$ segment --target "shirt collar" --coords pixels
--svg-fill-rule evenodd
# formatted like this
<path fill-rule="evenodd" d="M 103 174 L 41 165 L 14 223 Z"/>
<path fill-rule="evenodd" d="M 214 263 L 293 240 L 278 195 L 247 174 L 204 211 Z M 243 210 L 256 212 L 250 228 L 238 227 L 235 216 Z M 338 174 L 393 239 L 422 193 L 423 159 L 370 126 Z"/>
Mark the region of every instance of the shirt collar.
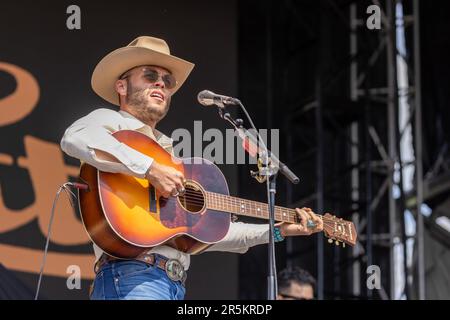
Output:
<path fill-rule="evenodd" d="M 173 144 L 173 140 L 156 129 L 152 129 L 152 128 L 135 117 L 129 113 L 123 110 L 119 110 L 119 112 L 126 120 L 130 129 L 138 131 L 140 131 L 154 137 L 157 142 L 164 145 Z"/>

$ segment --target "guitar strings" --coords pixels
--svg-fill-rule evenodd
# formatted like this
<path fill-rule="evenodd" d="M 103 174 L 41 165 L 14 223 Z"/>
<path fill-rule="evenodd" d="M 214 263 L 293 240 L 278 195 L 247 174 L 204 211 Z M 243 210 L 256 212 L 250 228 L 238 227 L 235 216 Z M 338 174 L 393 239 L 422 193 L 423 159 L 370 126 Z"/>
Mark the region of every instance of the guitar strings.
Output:
<path fill-rule="evenodd" d="M 208 191 L 207 196 L 212 197 L 214 197 L 211 195 L 217 195 L 221 198 L 217 198 L 215 199 L 213 198 L 209 200 L 212 201 L 218 200 L 233 205 L 240 205 L 237 203 L 229 202 L 232 200 L 227 198 L 226 199 L 227 195 L 217 194 L 209 192 Z M 194 198 L 204 200 L 204 196 L 200 193 L 195 191 L 192 193 L 186 193 L 193 196 L 191 199 Z M 295 214 L 295 210 L 289 208 L 285 209 L 281 207 L 275 207 L 279 210 L 286 210 L 291 214 Z M 258 203 L 255 204 L 251 202 L 250 205 L 261 205 Z M 318 217 L 323 219 L 324 217 L 321 215 L 317 215 Z M 249 201 L 251 200 L 247 200 L 245 201 Z"/>
<path fill-rule="evenodd" d="M 202 202 L 204 202 L 205 198 L 201 193 L 200 196 L 198 192 L 191 193 L 186 191 L 186 194 L 182 196 L 178 196 L 181 198 L 185 198 L 191 200 L 198 200 Z M 225 198 L 220 198 L 216 199 L 212 198 L 208 199 L 208 194 L 206 198 L 209 202 L 219 201 L 223 202 L 225 206 L 226 205 L 238 206 L 240 204 L 236 203 L 230 202 L 230 200 Z M 276 207 L 276 209 L 280 210 L 284 210 L 288 212 L 288 214 L 293 215 L 295 215 L 295 211 L 292 209 L 285 209 L 281 207 Z M 322 218 L 323 220 L 323 216 L 319 215 L 316 215 Z M 255 204 L 250 204 L 251 207 L 251 205 L 255 206 Z M 263 209 L 267 209 L 265 208 L 263 207 Z"/>
<path fill-rule="evenodd" d="M 193 192 L 187 190 L 185 194 L 181 197 L 180 202 L 184 198 L 185 204 L 194 205 L 198 206 L 203 207 L 205 203 L 205 198 L 202 193 L 195 191 L 191 191 Z M 287 219 L 283 219 L 282 217 L 278 218 L 277 216 L 283 215 L 283 212 L 275 212 L 275 220 L 280 221 L 291 223 L 298 223 L 298 217 L 294 209 L 287 209 L 288 215 L 289 215 Z M 321 215 L 317 215 L 322 219 L 324 232 L 327 227 L 333 229 L 335 222 L 331 218 L 327 218 Z M 236 204 L 231 203 L 230 200 L 224 197 L 216 200 L 221 200 L 222 202 L 226 202 L 232 206 L 236 206 Z M 208 194 L 210 198 L 212 193 L 208 193 L 206 197 L 206 202 L 213 202 L 215 199 L 208 199 Z M 338 235 L 334 234 L 333 236 L 341 241 L 345 240 L 341 234 L 340 238 Z M 276 207 L 276 209 L 282 210 L 284 209 L 280 207 Z M 264 211 L 265 216 L 269 213 Z M 167 200 L 172 200 L 171 198 Z M 239 211 L 235 213 L 240 213 Z"/>
<path fill-rule="evenodd" d="M 225 203 L 225 204 L 238 205 L 237 203 L 230 202 L 231 199 L 225 198 L 227 197 L 226 195 L 211 193 L 213 192 L 207 192 L 206 197 L 207 201 L 210 201 L 219 200 Z M 181 196 L 183 199 L 183 197 L 190 200 L 198 200 L 204 203 L 205 199 L 205 198 L 201 192 L 189 189 L 187 189 L 185 195 Z M 294 210 L 287 208 L 288 214 L 295 215 L 296 215 Z M 213 198 L 213 194 L 218 196 L 221 198 L 214 199 L 212 198 L 208 200 L 208 196 Z M 323 219 L 328 219 L 321 215 L 316 215 L 320 218 Z M 276 207 L 277 209 L 282 210 L 287 210 L 280 207 Z M 334 222 L 331 219 L 330 222 Z"/>
<path fill-rule="evenodd" d="M 200 206 L 204 206 L 205 198 L 201 192 L 195 191 L 191 191 L 188 189 L 185 194 L 181 197 L 180 202 L 184 197 L 186 205 L 187 204 Z M 285 219 L 277 219 L 282 221 L 291 222 L 292 219 L 294 224 L 298 218 L 294 211 L 292 209 L 288 209 L 289 218 Z M 318 215 L 322 220 L 324 226 L 332 227 L 335 222 L 330 219 L 323 217 L 325 216 Z M 237 204 L 230 202 L 230 199 L 224 198 L 219 198 L 225 205 L 229 204 L 231 206 L 235 206 L 239 204 Z M 208 199 L 208 195 L 211 197 L 212 194 L 207 194 L 206 201 L 211 203 L 215 199 Z M 279 212 L 275 215 L 282 215 L 282 212 Z M 279 210 L 283 210 L 280 206 Z M 268 212 L 263 211 L 264 214 Z"/>
<path fill-rule="evenodd" d="M 183 197 L 187 199 L 204 201 L 206 199 L 205 198 L 201 192 L 195 191 L 191 192 L 188 188 L 186 191 L 185 195 L 181 196 L 183 199 Z M 218 200 L 224 202 L 225 204 L 238 205 L 240 204 L 235 203 L 229 201 L 232 199 L 228 199 L 224 197 L 226 195 L 219 195 L 222 197 L 214 199 L 214 198 L 209 199 L 209 201 L 214 201 Z M 275 207 L 281 210 L 287 210 L 289 215 L 290 214 L 295 214 L 292 209 L 284 209 L 281 207 Z M 208 196 L 212 197 L 212 193 L 208 193 L 206 198 L 208 199 Z M 250 203 L 250 207 L 252 205 L 259 205 L 259 202 L 258 204 Z M 324 218 L 320 215 L 317 215 L 322 218 Z"/>
<path fill-rule="evenodd" d="M 278 222 L 298 223 L 301 223 L 296 219 L 298 218 L 291 215 L 291 216 L 287 218 L 277 217 L 283 214 L 281 213 L 275 213 L 275 217 Z M 333 228 L 334 222 L 332 221 L 323 220 L 323 225 L 324 229 L 326 227 Z M 187 201 L 186 204 L 191 205 L 195 205 L 201 207 L 205 206 L 204 205 L 204 202 L 198 203 L 200 202 Z M 267 215 L 267 214 L 263 216 L 264 217 L 268 216 Z M 241 213 L 240 210 L 239 212 L 235 212 L 237 213 Z"/>
<path fill-rule="evenodd" d="M 286 219 L 280 218 L 276 220 L 292 223 L 299 223 L 296 216 L 293 216 L 292 214 Z M 195 201 L 189 198 L 187 202 L 186 200 L 186 204 L 192 205 L 196 205 L 202 207 L 204 204 L 204 202 Z M 323 220 L 323 222 L 324 227 L 325 226 L 332 227 L 334 223 L 333 221 L 328 221 L 328 219 Z M 279 212 L 274 214 L 277 216 L 278 215 L 279 216 L 283 214 Z M 264 212 L 262 213 L 268 213 L 266 212 L 262 211 Z"/>
<path fill-rule="evenodd" d="M 204 204 L 205 199 L 201 193 L 199 196 L 199 193 L 194 191 L 195 192 L 186 192 L 186 194 L 182 196 L 178 196 L 182 199 L 180 199 L 181 202 L 183 198 L 189 200 L 191 204 Z M 236 206 L 240 204 L 231 202 L 227 199 L 226 198 L 218 199 L 210 199 L 206 198 L 208 202 L 212 202 L 216 200 L 220 200 L 221 201 L 226 205 Z M 288 214 L 292 217 L 296 217 L 295 211 L 292 209 L 287 209 Z M 323 221 L 329 220 L 320 215 L 316 215 L 326 220 Z M 287 210 L 280 207 L 277 209 L 282 210 Z"/>

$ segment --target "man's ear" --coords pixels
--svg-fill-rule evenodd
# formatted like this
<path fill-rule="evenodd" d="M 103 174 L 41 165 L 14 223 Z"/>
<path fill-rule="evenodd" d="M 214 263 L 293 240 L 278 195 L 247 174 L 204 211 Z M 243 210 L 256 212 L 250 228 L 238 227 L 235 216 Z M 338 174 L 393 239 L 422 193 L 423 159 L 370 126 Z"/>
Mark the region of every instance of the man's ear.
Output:
<path fill-rule="evenodd" d="M 126 79 L 122 80 L 117 80 L 115 84 L 115 89 L 119 96 L 126 96 L 127 92 L 127 83 Z"/>

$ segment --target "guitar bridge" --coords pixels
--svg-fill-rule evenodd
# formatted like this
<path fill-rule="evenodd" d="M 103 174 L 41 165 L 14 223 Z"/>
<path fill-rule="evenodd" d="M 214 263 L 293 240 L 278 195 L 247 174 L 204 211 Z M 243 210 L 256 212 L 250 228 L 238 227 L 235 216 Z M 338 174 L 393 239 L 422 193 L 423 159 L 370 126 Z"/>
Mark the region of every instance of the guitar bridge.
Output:
<path fill-rule="evenodd" d="M 148 189 L 149 193 L 149 212 L 157 213 L 157 204 L 156 189 L 151 185 L 150 184 Z"/>

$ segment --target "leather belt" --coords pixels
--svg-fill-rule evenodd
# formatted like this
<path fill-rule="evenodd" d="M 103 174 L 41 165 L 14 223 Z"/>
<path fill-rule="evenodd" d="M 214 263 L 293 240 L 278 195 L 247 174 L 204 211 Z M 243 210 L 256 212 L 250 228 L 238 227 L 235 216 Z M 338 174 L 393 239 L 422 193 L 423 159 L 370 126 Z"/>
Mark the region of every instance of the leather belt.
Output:
<path fill-rule="evenodd" d="M 95 273 L 97 274 L 103 266 L 110 262 L 129 261 L 133 261 L 135 260 L 143 262 L 149 265 L 155 266 L 165 271 L 168 277 L 175 282 L 180 281 L 184 287 L 187 276 L 187 273 L 184 269 L 181 263 L 177 260 L 173 259 L 169 259 L 160 255 L 156 256 L 155 254 L 143 253 L 137 257 L 129 260 L 125 259 L 120 259 L 112 257 L 106 254 L 102 254 L 100 258 L 96 263 L 94 269 Z"/>

